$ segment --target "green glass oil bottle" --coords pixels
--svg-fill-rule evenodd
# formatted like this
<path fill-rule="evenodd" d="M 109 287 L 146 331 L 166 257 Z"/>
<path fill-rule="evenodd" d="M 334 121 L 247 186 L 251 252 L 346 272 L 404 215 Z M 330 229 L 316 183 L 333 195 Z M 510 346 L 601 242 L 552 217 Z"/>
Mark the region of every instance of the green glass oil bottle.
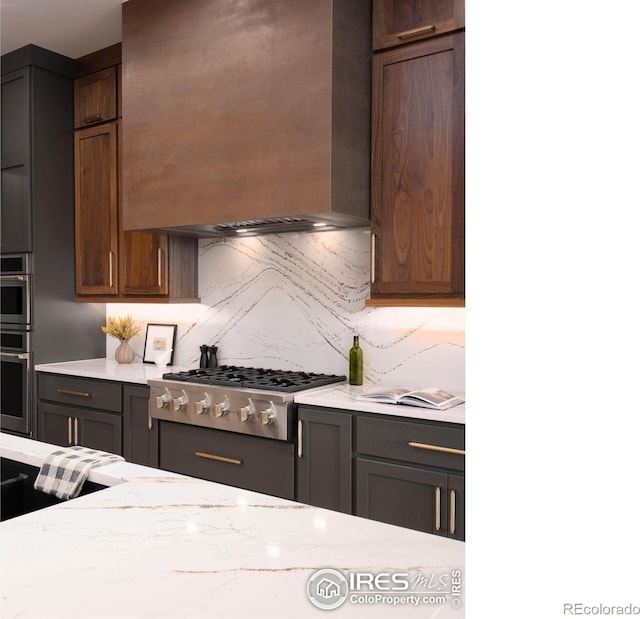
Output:
<path fill-rule="evenodd" d="M 353 345 L 350 350 L 349 355 L 349 385 L 363 385 L 363 359 L 362 350 L 359 344 L 359 336 L 354 336 L 353 341 Z"/>

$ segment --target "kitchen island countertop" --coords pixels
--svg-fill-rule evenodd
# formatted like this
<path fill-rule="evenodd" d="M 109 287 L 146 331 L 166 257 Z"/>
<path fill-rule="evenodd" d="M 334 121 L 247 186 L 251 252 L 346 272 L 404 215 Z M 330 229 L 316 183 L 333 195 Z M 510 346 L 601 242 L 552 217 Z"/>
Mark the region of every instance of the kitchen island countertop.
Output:
<path fill-rule="evenodd" d="M 451 582 L 461 570 L 464 591 L 464 543 L 239 489 L 121 462 L 94 469 L 90 478 L 112 487 L 1 523 L 0 528 L 2 617 L 34 618 L 57 617 L 68 619 L 91 617 L 127 618 L 158 617 L 320 617 L 328 615 L 311 604 L 307 596 L 307 581 L 320 568 L 334 568 L 348 578 L 357 573 L 409 573 L 412 577 L 412 591 L 386 591 L 384 596 L 413 595 L 426 603 L 366 603 L 366 587 L 358 593 L 351 589 L 343 605 L 332 612 L 333 617 L 435 617 L 439 619 L 464 617 L 464 594 L 457 595 Z M 5 434 L 0 435 L 1 456 L 33 464 L 57 447 Z"/>

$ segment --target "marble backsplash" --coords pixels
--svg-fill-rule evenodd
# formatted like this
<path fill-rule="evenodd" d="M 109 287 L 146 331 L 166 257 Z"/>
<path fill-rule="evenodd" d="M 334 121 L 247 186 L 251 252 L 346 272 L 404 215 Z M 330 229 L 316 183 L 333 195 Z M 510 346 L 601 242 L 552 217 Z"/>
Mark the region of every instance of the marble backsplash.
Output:
<path fill-rule="evenodd" d="M 348 352 L 355 334 L 359 335 L 364 359 L 365 383 L 413 387 L 436 386 L 459 392 L 464 392 L 465 346 L 465 310 L 461 308 L 365 308 L 364 303 L 369 291 L 370 237 L 368 228 L 335 232 L 293 233 L 229 239 L 203 239 L 199 241 L 199 292 L 202 304 L 107 304 L 107 315 L 118 316 L 130 314 L 141 323 L 178 324 L 174 365 L 198 367 L 200 344 L 217 344 L 219 363 L 332 373 L 348 374 Z M 141 335 L 130 343 L 138 355 L 142 356 L 145 338 L 143 329 Z M 107 355 L 112 356 L 118 342 L 107 336 Z"/>

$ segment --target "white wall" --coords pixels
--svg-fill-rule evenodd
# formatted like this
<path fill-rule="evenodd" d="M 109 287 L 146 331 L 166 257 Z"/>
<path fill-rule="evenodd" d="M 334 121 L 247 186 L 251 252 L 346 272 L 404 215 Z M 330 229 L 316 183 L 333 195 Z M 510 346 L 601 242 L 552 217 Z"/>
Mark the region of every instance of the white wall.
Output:
<path fill-rule="evenodd" d="M 343 374 L 348 374 L 347 356 L 354 333 L 359 335 L 365 363 L 365 383 L 405 386 L 437 386 L 456 391 L 464 391 L 465 339 L 464 308 L 364 308 L 369 289 L 369 230 L 359 229 L 338 232 L 292 233 L 235 239 L 202 239 L 199 244 L 199 293 L 202 301 L 201 305 L 107 304 L 107 315 L 120 316 L 129 313 L 142 323 L 170 323 L 178 325 L 178 337 L 174 361 L 176 365 L 198 367 L 200 344 L 217 344 L 219 363 Z M 141 356 L 144 344 L 144 329 L 142 335 L 132 340 L 131 345 Z M 112 356 L 118 341 L 107 337 L 107 355 Z"/>

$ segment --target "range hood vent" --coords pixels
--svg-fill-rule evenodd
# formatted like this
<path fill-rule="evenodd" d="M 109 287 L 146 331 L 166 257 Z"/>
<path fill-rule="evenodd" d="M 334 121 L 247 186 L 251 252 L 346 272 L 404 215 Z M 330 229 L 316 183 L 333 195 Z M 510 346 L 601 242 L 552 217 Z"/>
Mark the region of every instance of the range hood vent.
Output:
<path fill-rule="evenodd" d="M 129 0 L 123 4 L 122 79 L 122 175 L 123 229 L 154 231 L 204 237 L 264 234 L 274 232 L 362 227 L 369 225 L 370 182 L 371 0 L 254 0 L 250 2 Z"/>

